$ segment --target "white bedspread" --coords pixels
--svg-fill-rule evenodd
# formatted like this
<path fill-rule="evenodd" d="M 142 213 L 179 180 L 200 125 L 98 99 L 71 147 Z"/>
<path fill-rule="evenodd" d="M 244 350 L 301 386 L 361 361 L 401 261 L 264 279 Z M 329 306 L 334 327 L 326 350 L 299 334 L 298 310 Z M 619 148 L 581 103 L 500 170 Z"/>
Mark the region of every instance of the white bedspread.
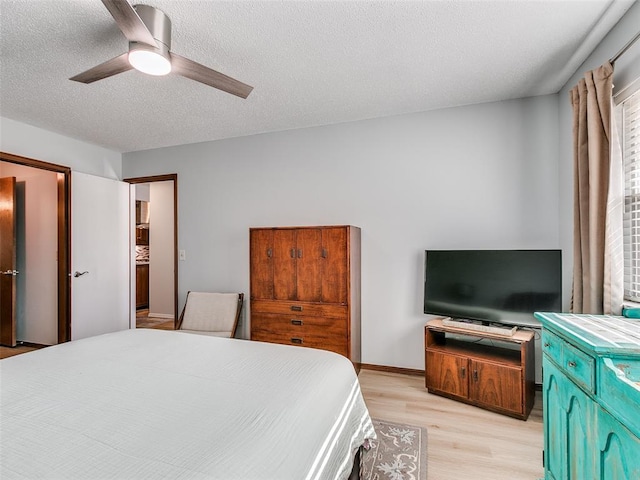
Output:
<path fill-rule="evenodd" d="M 343 356 L 320 350 L 195 335 L 180 332 L 137 329 L 80 340 L 5 359 L 0 362 L 0 477 L 4 480 L 16 478 L 100 479 L 259 479 L 299 480 L 348 478 L 355 450 L 375 434 L 351 363 Z"/>

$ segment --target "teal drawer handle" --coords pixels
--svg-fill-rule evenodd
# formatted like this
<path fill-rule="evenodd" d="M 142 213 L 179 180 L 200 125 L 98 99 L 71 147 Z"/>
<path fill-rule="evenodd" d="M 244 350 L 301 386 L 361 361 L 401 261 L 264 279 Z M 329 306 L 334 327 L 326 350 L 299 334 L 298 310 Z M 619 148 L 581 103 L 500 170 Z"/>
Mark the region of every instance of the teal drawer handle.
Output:
<path fill-rule="evenodd" d="M 569 361 L 568 364 L 569 367 L 574 368 L 578 365 L 577 364 L 575 361 Z"/>

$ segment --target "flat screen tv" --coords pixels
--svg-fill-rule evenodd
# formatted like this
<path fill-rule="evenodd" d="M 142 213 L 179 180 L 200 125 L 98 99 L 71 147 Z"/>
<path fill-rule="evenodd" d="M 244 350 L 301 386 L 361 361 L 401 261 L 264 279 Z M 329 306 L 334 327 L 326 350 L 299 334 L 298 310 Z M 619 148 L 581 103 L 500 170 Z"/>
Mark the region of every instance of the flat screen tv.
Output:
<path fill-rule="evenodd" d="M 486 324 L 499 324 L 536 327 L 540 325 L 532 313 L 538 311 L 561 311 L 562 282 L 560 250 L 425 250 L 424 313 L 456 318 L 480 321 Z"/>

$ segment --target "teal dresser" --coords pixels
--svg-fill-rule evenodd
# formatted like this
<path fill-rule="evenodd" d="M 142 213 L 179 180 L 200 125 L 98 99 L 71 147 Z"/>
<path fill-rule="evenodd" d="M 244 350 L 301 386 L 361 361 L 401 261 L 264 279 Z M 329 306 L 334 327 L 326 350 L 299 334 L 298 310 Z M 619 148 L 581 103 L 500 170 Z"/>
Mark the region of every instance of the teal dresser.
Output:
<path fill-rule="evenodd" d="M 609 316 L 544 313 L 535 313 L 536 317 L 542 322 L 544 445 L 545 480 L 573 479 L 578 480 L 640 480 L 640 320 Z"/>

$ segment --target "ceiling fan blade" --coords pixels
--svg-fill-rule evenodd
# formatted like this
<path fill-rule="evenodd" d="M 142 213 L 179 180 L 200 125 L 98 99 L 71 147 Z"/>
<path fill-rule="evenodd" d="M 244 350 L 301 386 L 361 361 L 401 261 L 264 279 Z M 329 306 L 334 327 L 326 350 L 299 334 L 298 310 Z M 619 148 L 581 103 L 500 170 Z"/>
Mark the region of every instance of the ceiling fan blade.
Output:
<path fill-rule="evenodd" d="M 127 71 L 133 68 L 128 60 L 128 52 L 120 55 L 105 62 L 77 75 L 69 79 L 71 80 L 87 84 Z"/>
<path fill-rule="evenodd" d="M 172 72 L 196 81 L 224 91 L 242 98 L 246 98 L 254 88 L 250 86 L 223 74 L 191 60 L 176 54 L 171 53 Z"/>
<path fill-rule="evenodd" d="M 131 42 L 141 42 L 156 47 L 158 46 L 155 39 L 129 2 L 126 0 L 102 0 L 102 2 L 110 13 L 126 38 Z"/>

